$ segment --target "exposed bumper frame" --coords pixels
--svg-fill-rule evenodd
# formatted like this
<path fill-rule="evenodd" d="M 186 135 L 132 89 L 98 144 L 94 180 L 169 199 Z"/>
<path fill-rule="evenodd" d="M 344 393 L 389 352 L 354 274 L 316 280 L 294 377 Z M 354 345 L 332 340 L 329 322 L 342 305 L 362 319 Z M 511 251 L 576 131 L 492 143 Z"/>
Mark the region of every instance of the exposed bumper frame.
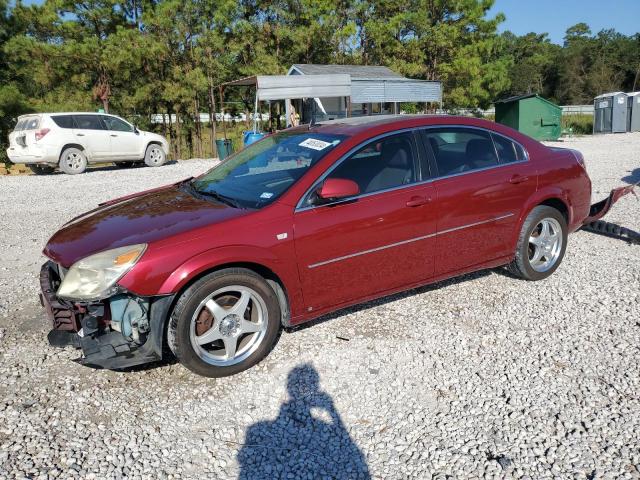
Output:
<path fill-rule="evenodd" d="M 119 332 L 111 330 L 104 326 L 105 318 L 108 323 L 108 313 L 103 302 L 88 304 L 75 304 L 59 299 L 55 296 L 57 266 L 49 260 L 42 266 L 40 277 L 42 292 L 40 299 L 53 325 L 53 329 L 48 334 L 49 343 L 53 346 L 71 345 L 82 349 L 84 355 L 74 361 L 78 363 L 96 368 L 120 369 L 162 360 L 163 356 L 164 329 L 175 295 L 168 295 L 150 298 L 149 322 L 150 330 L 144 343 L 140 345 L 131 342 Z"/>

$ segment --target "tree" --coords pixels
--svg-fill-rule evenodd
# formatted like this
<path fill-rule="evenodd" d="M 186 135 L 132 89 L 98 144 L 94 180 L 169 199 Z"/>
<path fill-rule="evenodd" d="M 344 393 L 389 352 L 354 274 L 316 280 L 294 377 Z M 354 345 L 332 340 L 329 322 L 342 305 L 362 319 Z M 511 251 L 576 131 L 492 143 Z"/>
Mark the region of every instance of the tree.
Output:
<path fill-rule="evenodd" d="M 443 82 L 445 105 L 449 107 L 488 107 L 497 94 L 509 87 L 508 69 L 510 65 L 509 59 L 501 54 L 502 44 L 496 28 L 504 19 L 504 15 L 499 14 L 494 18 L 486 17 L 493 4 L 493 0 L 386 0 L 373 3 L 361 34 L 366 41 L 362 46 L 362 54 L 368 63 L 385 64 L 408 76 L 431 80 L 438 79 Z"/>
<path fill-rule="evenodd" d="M 555 73 L 554 67 L 557 62 L 557 58 L 561 50 L 560 46 L 551 43 L 546 33 L 540 34 L 530 33 L 519 37 L 508 31 L 501 35 L 505 43 L 504 54 L 510 56 L 512 63 L 509 73 L 511 87 L 504 94 L 509 96 L 533 93 L 537 93 L 547 97 L 553 97 L 554 90 L 553 80 Z"/>

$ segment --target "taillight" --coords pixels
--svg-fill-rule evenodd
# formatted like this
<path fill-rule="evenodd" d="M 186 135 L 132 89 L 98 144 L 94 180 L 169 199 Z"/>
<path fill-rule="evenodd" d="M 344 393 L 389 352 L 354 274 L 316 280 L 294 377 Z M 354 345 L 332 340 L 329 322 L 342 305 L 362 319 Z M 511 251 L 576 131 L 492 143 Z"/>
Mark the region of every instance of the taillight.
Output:
<path fill-rule="evenodd" d="M 50 130 L 49 128 L 42 128 L 44 129 L 37 130 L 35 133 L 35 140 L 38 141 L 42 139 Z"/>

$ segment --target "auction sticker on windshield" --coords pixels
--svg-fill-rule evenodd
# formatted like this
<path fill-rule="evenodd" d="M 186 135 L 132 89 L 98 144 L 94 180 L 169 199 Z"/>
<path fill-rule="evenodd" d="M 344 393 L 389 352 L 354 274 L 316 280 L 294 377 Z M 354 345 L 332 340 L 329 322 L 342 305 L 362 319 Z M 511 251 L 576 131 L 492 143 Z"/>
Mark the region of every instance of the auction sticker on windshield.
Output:
<path fill-rule="evenodd" d="M 326 142 L 321 140 L 310 138 L 308 138 L 299 144 L 299 146 L 301 146 L 309 148 L 320 151 L 332 145 L 332 143 Z"/>

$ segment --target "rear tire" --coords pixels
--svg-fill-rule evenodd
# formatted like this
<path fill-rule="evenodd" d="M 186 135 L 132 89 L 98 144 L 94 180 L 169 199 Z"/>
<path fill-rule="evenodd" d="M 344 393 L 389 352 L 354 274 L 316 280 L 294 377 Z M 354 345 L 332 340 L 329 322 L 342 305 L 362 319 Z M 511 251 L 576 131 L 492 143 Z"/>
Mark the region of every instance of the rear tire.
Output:
<path fill-rule="evenodd" d="M 228 268 L 207 275 L 194 283 L 180 296 L 172 312 L 167 330 L 167 342 L 170 349 L 184 366 L 195 373 L 208 377 L 222 377 L 236 374 L 255 365 L 271 351 L 278 337 L 281 327 L 281 310 L 276 293 L 263 278 L 251 270 L 240 268 Z"/>
<path fill-rule="evenodd" d="M 563 259 L 566 250 L 568 231 L 566 220 L 562 214 L 554 208 L 547 206 L 541 205 L 534 208 L 524 221 L 518 240 L 514 259 L 507 267 L 510 273 L 525 280 L 537 281 L 549 277 L 559 266 Z"/>
<path fill-rule="evenodd" d="M 145 154 L 144 162 L 147 166 L 152 167 L 158 167 L 163 165 L 166 161 L 166 156 L 164 151 L 160 145 L 156 144 L 152 144 L 147 147 Z"/>
<path fill-rule="evenodd" d="M 67 174 L 79 174 L 84 172 L 87 167 L 87 160 L 86 156 L 82 150 L 75 148 L 66 148 L 63 152 L 60 158 L 59 166 L 62 171 Z"/>
<path fill-rule="evenodd" d="M 55 171 L 55 167 L 49 166 L 50 165 L 33 164 L 29 164 L 27 165 L 35 175 L 44 175 L 53 173 Z"/>

